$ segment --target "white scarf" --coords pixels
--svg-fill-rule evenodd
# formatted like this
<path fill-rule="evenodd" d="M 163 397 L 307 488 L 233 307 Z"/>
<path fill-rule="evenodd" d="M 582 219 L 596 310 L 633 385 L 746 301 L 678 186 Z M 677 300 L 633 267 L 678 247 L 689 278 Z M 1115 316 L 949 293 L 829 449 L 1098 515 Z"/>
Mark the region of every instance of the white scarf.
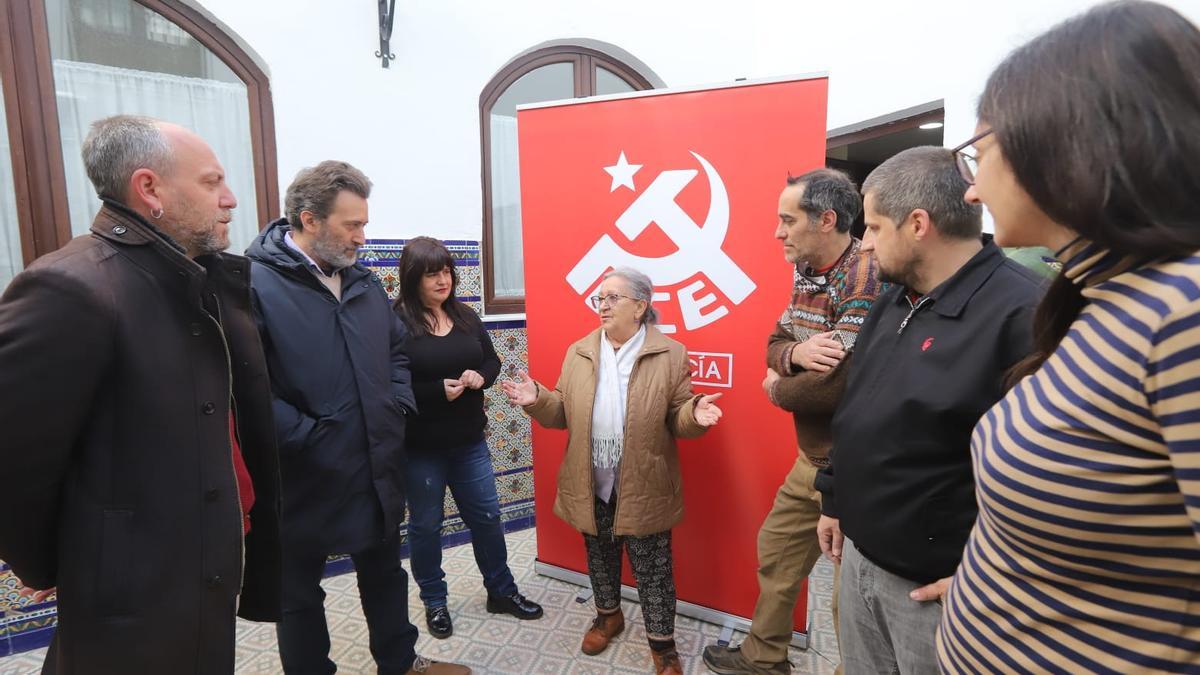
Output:
<path fill-rule="evenodd" d="M 646 329 L 644 324 L 633 337 L 618 349 L 614 350 L 603 329 L 600 335 L 600 363 L 592 415 L 591 441 L 594 467 L 601 469 L 615 470 L 619 464 L 623 453 L 624 427 L 629 381 L 637 355 L 645 341 Z"/>

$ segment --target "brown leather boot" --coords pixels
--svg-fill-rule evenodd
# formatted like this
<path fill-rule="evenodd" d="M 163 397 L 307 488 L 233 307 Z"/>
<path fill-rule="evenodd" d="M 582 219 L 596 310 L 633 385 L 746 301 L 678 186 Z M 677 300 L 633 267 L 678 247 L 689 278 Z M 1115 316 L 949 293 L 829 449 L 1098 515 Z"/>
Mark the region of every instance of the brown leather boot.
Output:
<path fill-rule="evenodd" d="M 656 674 L 683 675 L 683 672 L 679 655 L 675 648 L 661 653 L 650 650 Z"/>
<path fill-rule="evenodd" d="M 625 628 L 623 613 L 619 610 L 611 614 L 599 613 L 594 620 L 592 625 L 583 638 L 581 649 L 585 655 L 597 655 L 603 652 L 608 646 L 611 640 L 620 634 Z"/>

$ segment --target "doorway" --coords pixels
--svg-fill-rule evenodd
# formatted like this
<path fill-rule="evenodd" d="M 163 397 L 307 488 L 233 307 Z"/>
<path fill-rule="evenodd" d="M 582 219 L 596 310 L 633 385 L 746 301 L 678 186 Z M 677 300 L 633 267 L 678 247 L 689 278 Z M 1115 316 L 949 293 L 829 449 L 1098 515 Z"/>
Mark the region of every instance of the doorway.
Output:
<path fill-rule="evenodd" d="M 943 146 L 944 100 L 936 100 L 889 114 L 827 131 L 826 167 L 842 170 L 859 186 L 871 172 L 890 157 L 908 148 L 926 145 Z M 860 239 L 865 229 L 861 213 L 851 228 L 852 235 Z"/>

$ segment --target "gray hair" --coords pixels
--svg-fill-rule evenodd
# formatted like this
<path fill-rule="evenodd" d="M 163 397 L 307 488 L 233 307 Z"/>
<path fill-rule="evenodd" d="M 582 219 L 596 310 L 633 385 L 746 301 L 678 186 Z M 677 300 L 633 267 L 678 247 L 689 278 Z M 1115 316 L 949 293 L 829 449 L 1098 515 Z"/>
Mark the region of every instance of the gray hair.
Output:
<path fill-rule="evenodd" d="M 647 308 L 641 319 L 641 324 L 655 324 L 658 319 L 658 311 L 652 306 L 653 290 L 653 285 L 650 278 L 645 274 L 635 269 L 628 267 L 618 267 L 604 274 L 603 280 L 616 277 L 626 280 L 631 296 L 636 300 L 641 300 L 647 302 Z"/>
<path fill-rule="evenodd" d="M 809 222 L 817 220 L 821 214 L 831 210 L 836 214 L 836 230 L 843 233 L 848 232 L 862 210 L 862 200 L 853 181 L 845 173 L 835 169 L 819 168 L 796 177 L 788 175 L 787 186 L 802 185 L 804 190 L 798 207 L 809 215 Z"/>
<path fill-rule="evenodd" d="M 346 162 L 333 160 L 325 160 L 313 167 L 303 168 L 297 175 L 287 190 L 285 198 L 285 215 L 290 225 L 297 230 L 304 230 L 300 215 L 307 210 L 318 220 L 322 221 L 328 216 L 339 193 L 343 190 L 347 190 L 365 199 L 369 198 L 372 186 L 371 182 L 363 172 Z"/>
<path fill-rule="evenodd" d="M 167 175 L 172 169 L 174 164 L 171 146 L 159 125 L 160 121 L 149 117 L 129 115 L 117 115 L 94 121 L 82 146 L 82 158 L 87 174 L 99 196 L 125 202 L 132 174 L 139 169 L 149 169 L 161 176 Z"/>
<path fill-rule="evenodd" d="M 958 170 L 953 153 L 948 149 L 936 146 L 922 146 L 907 149 L 891 157 L 874 170 L 863 183 L 863 196 L 873 195 L 875 210 L 900 226 L 916 208 L 927 211 L 933 224 L 943 236 L 956 239 L 972 239 L 980 237 L 982 232 L 982 206 L 967 203 L 964 196 L 968 185 Z"/>

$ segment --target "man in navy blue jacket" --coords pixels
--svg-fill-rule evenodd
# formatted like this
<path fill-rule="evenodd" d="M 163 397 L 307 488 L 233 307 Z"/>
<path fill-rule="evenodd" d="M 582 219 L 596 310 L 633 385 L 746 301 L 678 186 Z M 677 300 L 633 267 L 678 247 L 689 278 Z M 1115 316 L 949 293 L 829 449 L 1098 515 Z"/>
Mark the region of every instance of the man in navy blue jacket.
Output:
<path fill-rule="evenodd" d="M 377 278 L 356 260 L 359 247 L 364 245 L 370 182 L 361 171 L 343 162 L 327 161 L 301 171 L 286 192 L 286 217 L 269 224 L 246 253 L 252 259 L 252 301 L 269 367 L 282 480 L 283 612 L 277 630 L 282 663 L 286 673 L 334 673 L 320 581 L 328 554 L 349 553 L 355 565 L 372 654 L 381 673 L 467 673 L 470 669 L 458 665 L 433 663 L 414 654 L 417 630 L 408 620 L 407 574 L 401 566 L 398 528 L 404 516 L 405 429 L 407 416 L 416 412 L 405 346 L 406 332 Z"/>

